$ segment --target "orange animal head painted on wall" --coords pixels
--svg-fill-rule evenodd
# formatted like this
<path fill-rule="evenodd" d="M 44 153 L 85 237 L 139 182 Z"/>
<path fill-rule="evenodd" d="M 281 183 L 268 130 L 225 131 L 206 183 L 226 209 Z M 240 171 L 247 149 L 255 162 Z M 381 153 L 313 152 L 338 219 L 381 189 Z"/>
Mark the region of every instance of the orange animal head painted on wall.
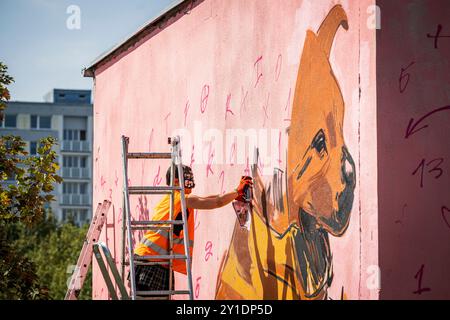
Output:
<path fill-rule="evenodd" d="M 329 60 L 330 53 L 335 35 L 340 26 L 347 30 L 348 26 L 347 17 L 341 5 L 336 5 L 329 13 L 318 30 L 317 35 L 308 29 L 299 67 L 292 112 L 291 123 L 289 130 L 287 171 L 288 177 L 289 220 L 305 227 L 305 222 L 302 216 L 306 217 L 308 227 L 316 228 L 320 227 L 334 235 L 340 235 L 346 230 L 353 201 L 353 193 L 355 186 L 355 171 L 353 159 L 346 147 L 343 135 L 344 105 L 344 100 L 337 81 L 333 73 Z"/>

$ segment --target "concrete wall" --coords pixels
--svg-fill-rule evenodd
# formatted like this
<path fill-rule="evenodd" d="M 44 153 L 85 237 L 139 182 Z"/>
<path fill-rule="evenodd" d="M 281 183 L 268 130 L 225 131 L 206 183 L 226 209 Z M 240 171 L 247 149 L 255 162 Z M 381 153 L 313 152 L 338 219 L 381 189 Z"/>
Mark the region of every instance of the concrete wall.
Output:
<path fill-rule="evenodd" d="M 119 263 L 122 195 L 121 134 L 130 137 L 130 151 L 168 151 L 167 137 L 176 132 L 183 133 L 183 162 L 192 165 L 197 185 L 193 193 L 200 195 L 216 194 L 235 189 L 241 175 L 251 173 L 254 148 L 241 148 L 225 138 L 232 129 L 254 130 L 259 136 L 256 143 L 261 155 L 253 173 L 261 178 L 254 200 L 273 209 L 263 213 L 259 205 L 253 213 L 249 230 L 236 226 L 236 216 L 231 205 L 217 210 L 196 212 L 193 278 L 196 299 L 208 299 L 233 297 L 244 298 L 295 298 L 369 299 L 378 298 L 378 266 L 375 47 L 374 17 L 370 8 L 374 1 L 284 1 L 276 5 L 273 1 L 206 1 L 197 2 L 142 39 L 131 49 L 98 68 L 95 73 L 94 122 L 94 204 L 109 198 L 113 203 L 101 236 Z M 135 161 L 130 166 L 131 185 L 163 185 L 168 162 Z M 150 218 L 157 198 L 133 198 L 131 207 L 135 218 Z M 108 295 L 99 270 L 94 266 L 93 299 L 107 299 Z M 313 141 L 321 129 L 326 143 L 326 152 Z M 282 180 L 273 196 L 263 197 L 275 190 L 274 169 Z M 177 288 L 185 287 L 183 276 L 176 276 Z M 332 16 L 319 33 L 319 27 L 330 12 Z M 342 4 L 342 11 L 331 11 L 335 4 Z M 309 244 L 318 250 L 304 252 Z M 317 238 L 317 243 L 309 243 L 309 236 Z M 246 254 L 236 247 L 249 247 Z M 245 275 L 235 273 L 239 268 Z M 347 199 L 339 197 L 345 192 Z"/>
<path fill-rule="evenodd" d="M 376 1 L 381 10 L 381 28 L 377 35 L 378 138 L 379 212 L 379 245 L 382 289 L 379 297 L 386 299 L 449 299 L 450 237 L 450 206 L 448 190 L 450 183 L 449 167 L 450 153 L 448 134 L 449 128 L 450 75 L 449 70 L 450 38 L 439 38 L 437 42 L 431 37 L 437 34 L 439 23 L 442 27 L 440 36 L 450 36 L 450 26 L 447 22 L 450 10 L 448 1 L 414 1 Z"/>

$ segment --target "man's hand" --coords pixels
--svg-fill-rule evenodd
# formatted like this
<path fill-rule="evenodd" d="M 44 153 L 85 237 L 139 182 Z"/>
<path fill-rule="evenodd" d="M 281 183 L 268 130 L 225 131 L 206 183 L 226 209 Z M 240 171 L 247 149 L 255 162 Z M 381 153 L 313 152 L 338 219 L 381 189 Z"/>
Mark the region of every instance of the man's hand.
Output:
<path fill-rule="evenodd" d="M 250 176 L 243 176 L 240 181 L 239 185 L 236 190 L 238 194 L 238 196 L 234 199 L 238 201 L 246 202 L 245 195 L 245 188 L 247 187 L 252 188 L 253 184 L 252 179 Z"/>

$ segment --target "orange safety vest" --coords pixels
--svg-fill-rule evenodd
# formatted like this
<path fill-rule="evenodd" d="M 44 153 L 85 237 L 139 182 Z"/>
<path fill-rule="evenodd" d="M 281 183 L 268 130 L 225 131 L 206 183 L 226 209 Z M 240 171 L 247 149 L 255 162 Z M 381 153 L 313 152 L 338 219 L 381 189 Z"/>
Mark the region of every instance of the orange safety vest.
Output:
<path fill-rule="evenodd" d="M 135 248 L 134 253 L 139 256 L 158 255 L 169 255 L 169 230 L 161 230 L 155 231 L 147 231 L 139 244 Z M 170 195 L 166 194 L 163 198 L 156 206 L 152 220 L 156 220 L 160 221 L 165 220 L 170 220 Z M 185 255 L 184 242 L 184 233 L 182 225 L 174 225 L 173 238 L 173 254 Z M 188 207 L 188 213 L 189 254 L 192 262 L 192 256 L 194 241 L 194 210 Z M 180 191 L 175 191 L 174 196 L 174 209 L 173 220 L 182 220 L 180 195 Z M 173 270 L 181 273 L 186 274 L 186 259 L 173 259 Z M 152 260 L 149 261 L 166 261 L 168 260 Z"/>

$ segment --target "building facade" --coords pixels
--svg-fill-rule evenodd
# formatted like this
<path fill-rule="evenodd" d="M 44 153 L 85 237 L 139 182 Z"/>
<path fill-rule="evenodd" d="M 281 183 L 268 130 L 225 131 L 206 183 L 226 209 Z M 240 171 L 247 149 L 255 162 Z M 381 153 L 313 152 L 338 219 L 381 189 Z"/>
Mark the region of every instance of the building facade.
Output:
<path fill-rule="evenodd" d="M 49 204 L 55 216 L 59 221 L 63 221 L 72 216 L 78 225 L 89 222 L 92 216 L 92 144 L 93 134 L 91 94 L 91 90 L 77 90 L 55 89 L 45 96 L 46 102 L 25 102 L 15 101 L 9 102 L 0 129 L 0 135 L 14 135 L 21 136 L 26 143 L 26 148 L 30 155 L 37 155 L 38 143 L 41 138 L 52 136 L 58 141 L 55 150 L 58 155 L 58 161 L 60 168 L 58 173 L 63 179 L 63 183 L 56 185 L 53 193 L 56 199 L 53 203 Z"/>

